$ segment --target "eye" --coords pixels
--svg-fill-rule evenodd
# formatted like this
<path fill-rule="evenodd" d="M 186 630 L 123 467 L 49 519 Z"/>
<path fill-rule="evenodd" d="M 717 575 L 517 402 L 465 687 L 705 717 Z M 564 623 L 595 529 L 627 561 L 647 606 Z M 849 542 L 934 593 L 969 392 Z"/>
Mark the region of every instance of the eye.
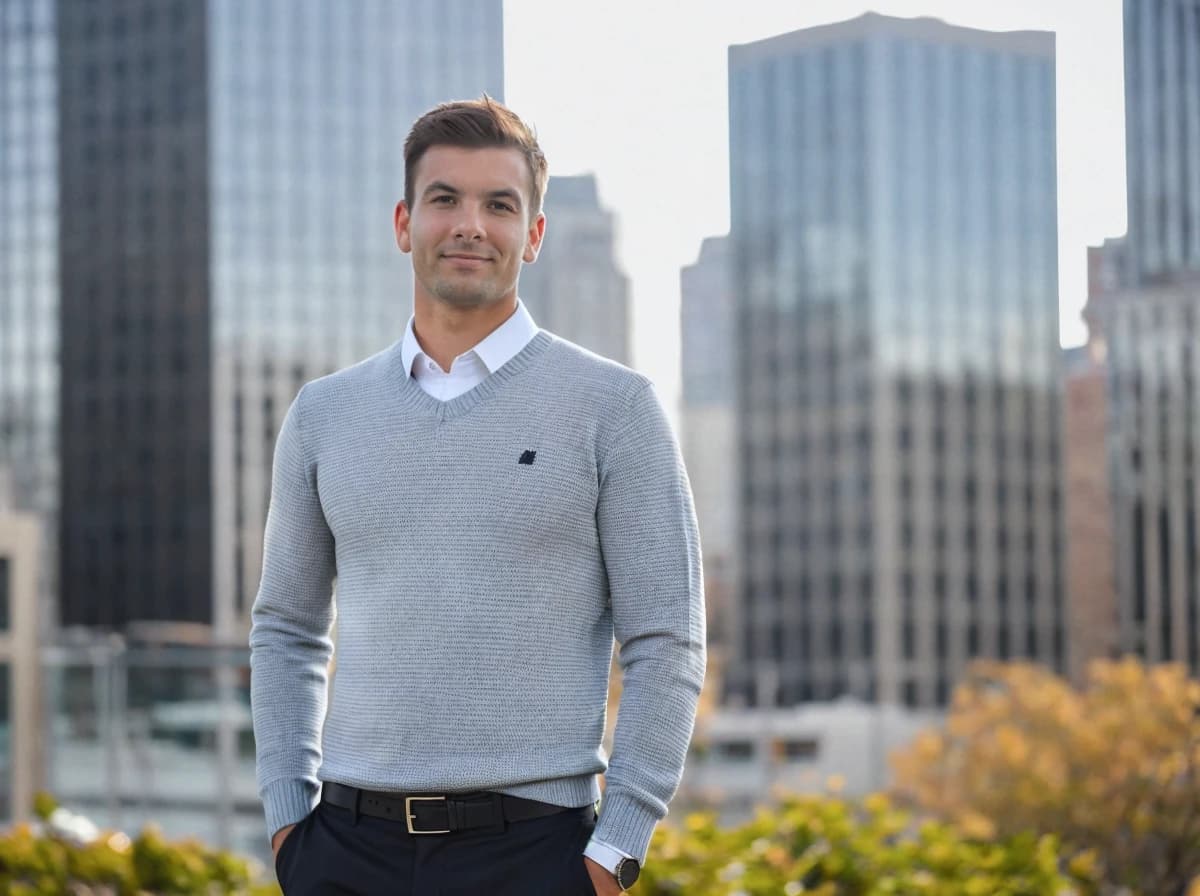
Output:
<path fill-rule="evenodd" d="M 511 212 L 515 211 L 514 207 L 507 203 L 495 199 L 491 204 L 493 208 L 496 208 L 507 212 Z"/>
<path fill-rule="evenodd" d="M 435 204 L 449 204 L 454 201 L 454 197 L 448 194 L 442 194 L 432 197 L 431 202 Z"/>

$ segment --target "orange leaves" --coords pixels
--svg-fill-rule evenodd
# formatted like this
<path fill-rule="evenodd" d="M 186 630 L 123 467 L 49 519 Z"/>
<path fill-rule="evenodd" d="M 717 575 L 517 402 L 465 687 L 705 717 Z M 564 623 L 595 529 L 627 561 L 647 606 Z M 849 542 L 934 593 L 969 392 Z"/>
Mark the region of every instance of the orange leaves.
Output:
<path fill-rule="evenodd" d="M 1087 686 L 1077 690 L 1044 668 L 1028 663 L 977 662 L 955 693 L 943 730 L 924 732 L 906 750 L 892 757 L 898 796 L 957 823 L 964 829 L 985 838 L 989 829 L 1004 837 L 1022 832 L 1057 833 L 1077 851 L 1091 848 L 1101 858 L 1110 881 L 1159 893 L 1158 887 L 1180 887 L 1200 871 L 1200 846 L 1191 828 L 1200 828 L 1200 687 L 1180 664 L 1148 667 L 1133 657 L 1115 661 L 1095 661 L 1089 666 Z"/>

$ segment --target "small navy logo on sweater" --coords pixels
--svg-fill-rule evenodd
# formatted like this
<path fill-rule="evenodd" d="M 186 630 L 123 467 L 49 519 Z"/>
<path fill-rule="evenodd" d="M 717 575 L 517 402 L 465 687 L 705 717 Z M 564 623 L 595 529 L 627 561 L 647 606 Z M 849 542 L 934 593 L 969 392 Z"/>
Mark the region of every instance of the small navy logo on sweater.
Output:
<path fill-rule="evenodd" d="M 518 462 L 519 464 L 532 465 L 534 462 L 536 455 L 536 451 L 529 450 L 525 450 L 520 457 Z"/>

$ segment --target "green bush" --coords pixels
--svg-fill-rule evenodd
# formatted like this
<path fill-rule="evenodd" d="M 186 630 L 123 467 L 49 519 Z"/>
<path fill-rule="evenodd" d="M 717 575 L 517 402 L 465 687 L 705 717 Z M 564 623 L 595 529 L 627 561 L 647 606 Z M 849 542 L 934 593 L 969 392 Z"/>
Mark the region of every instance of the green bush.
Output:
<path fill-rule="evenodd" d="M 1088 855 L 1065 861 L 1054 836 L 1020 835 L 1001 840 L 974 838 L 947 824 L 918 820 L 877 794 L 858 804 L 828 796 L 790 797 L 777 809 L 763 809 L 746 825 L 720 829 L 713 813 L 694 813 L 658 828 L 637 896 L 921 896 L 1094 896 L 1097 892 L 1094 864 Z M 132 839 L 121 833 L 103 832 L 88 843 L 79 843 L 53 823 L 54 807 L 44 800 L 39 806 L 44 820 L 37 825 L 19 825 L 0 835 L 0 892 L 11 894 L 73 894 L 77 896 L 144 896 L 151 894 L 241 894 L 245 896 L 279 896 L 271 872 L 256 861 L 209 849 L 194 840 L 168 842 L 152 827 Z"/>
<path fill-rule="evenodd" d="M 679 825 L 663 825 L 656 834 L 642 882 L 638 883 L 638 896 L 799 896 L 888 896 L 892 894 L 942 896 L 1091 896 L 1097 892 L 1092 857 L 1063 858 L 1056 837 L 1028 834 L 995 841 L 974 839 L 947 824 L 917 820 L 876 794 L 858 804 L 826 796 L 791 797 L 775 810 L 761 809 L 753 820 L 736 828 L 720 829 L 712 813 L 692 813 Z"/>
<path fill-rule="evenodd" d="M 133 840 L 121 832 L 102 832 L 90 841 L 75 834 L 49 796 L 39 795 L 34 806 L 40 820 L 34 824 L 20 824 L 0 834 L 0 893 L 45 896 L 146 896 L 150 894 L 237 894 L 241 896 L 280 896 L 271 872 L 259 862 L 210 849 L 194 839 L 168 843 L 155 827 L 148 827 Z"/>

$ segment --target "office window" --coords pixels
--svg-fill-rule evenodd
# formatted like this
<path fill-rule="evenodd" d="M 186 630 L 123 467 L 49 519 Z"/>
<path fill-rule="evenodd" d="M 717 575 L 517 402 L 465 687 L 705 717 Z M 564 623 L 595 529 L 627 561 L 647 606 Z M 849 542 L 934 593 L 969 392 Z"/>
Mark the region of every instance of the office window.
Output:
<path fill-rule="evenodd" d="M 809 761 L 817 759 L 820 753 L 819 742 L 816 738 L 806 738 L 804 739 L 784 739 L 778 742 L 777 748 L 784 758 L 789 761 Z"/>
<path fill-rule="evenodd" d="M 716 743 L 714 751 L 717 756 L 727 761 L 740 762 L 748 762 L 753 760 L 755 753 L 754 742 L 746 740 L 720 741 Z"/>

